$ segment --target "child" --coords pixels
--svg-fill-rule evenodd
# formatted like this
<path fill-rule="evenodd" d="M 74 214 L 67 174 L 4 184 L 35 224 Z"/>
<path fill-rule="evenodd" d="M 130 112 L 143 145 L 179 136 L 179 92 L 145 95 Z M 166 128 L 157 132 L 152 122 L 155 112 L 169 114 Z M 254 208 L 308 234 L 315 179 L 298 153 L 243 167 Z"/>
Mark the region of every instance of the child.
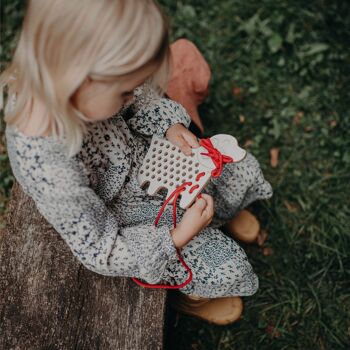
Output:
<path fill-rule="evenodd" d="M 152 224 L 165 198 L 162 194 L 151 197 L 137 183 L 137 174 L 150 143 L 150 137 L 154 134 L 165 137 L 178 146 L 187 154 L 191 154 L 191 147 L 199 147 L 196 138 L 187 128 L 191 120 L 183 107 L 171 100 L 159 97 L 153 87 L 164 89 L 166 85 L 169 59 L 167 22 L 157 4 L 151 0 L 87 0 L 83 2 L 75 0 L 30 0 L 21 35 L 12 63 L 1 77 L 0 84 L 7 86 L 10 98 L 5 112 L 7 146 L 13 173 L 25 192 L 33 198 L 39 211 L 63 238 L 79 261 L 92 271 L 109 276 L 132 276 L 150 283 L 182 284 L 188 275 L 178 259 L 176 249 L 182 249 L 182 256 L 193 272 L 193 280 L 180 291 L 189 298 L 181 301 L 190 313 L 219 324 L 232 322 L 235 318 L 237 296 L 253 295 L 258 287 L 258 281 L 244 252 L 233 239 L 223 234 L 218 228 L 233 217 L 237 211 L 255 200 L 271 197 L 271 187 L 264 179 L 257 162 L 250 153 L 241 163 L 226 165 L 221 176 L 213 181 L 202 196 L 186 211 L 178 210 L 179 225 L 173 229 L 171 210 L 166 210 L 157 227 Z M 205 316 L 192 305 L 198 303 L 220 301 L 227 315 L 213 313 Z"/>

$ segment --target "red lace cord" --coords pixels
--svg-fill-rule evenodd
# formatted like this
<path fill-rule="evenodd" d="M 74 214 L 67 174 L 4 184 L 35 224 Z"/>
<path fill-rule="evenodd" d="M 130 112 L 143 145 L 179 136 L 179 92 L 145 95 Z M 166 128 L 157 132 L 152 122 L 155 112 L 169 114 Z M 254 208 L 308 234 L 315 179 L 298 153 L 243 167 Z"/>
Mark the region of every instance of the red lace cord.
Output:
<path fill-rule="evenodd" d="M 209 138 L 207 139 L 201 139 L 199 143 L 201 146 L 207 149 L 208 153 L 201 153 L 201 155 L 209 156 L 211 158 L 215 165 L 215 169 L 211 172 L 212 177 L 216 178 L 220 176 L 222 172 L 223 166 L 226 163 L 230 163 L 234 161 L 231 157 L 224 155 L 218 150 L 214 147 L 210 139 Z"/>
<path fill-rule="evenodd" d="M 215 167 L 211 174 L 214 177 L 218 177 L 222 174 L 223 164 L 233 162 L 232 158 L 221 154 L 213 145 L 210 139 L 200 139 L 200 145 L 208 150 L 208 153 L 201 153 L 201 155 L 209 156 L 214 161 Z M 184 287 L 192 281 L 193 275 L 191 270 L 182 258 L 179 249 L 176 249 L 178 257 L 180 261 L 185 268 L 189 275 L 186 281 L 178 285 L 171 285 L 151 284 L 143 282 L 133 276 L 132 279 L 136 284 L 146 288 L 163 289 L 179 289 Z M 177 200 L 180 194 L 185 190 L 186 190 L 186 186 L 192 186 L 192 182 L 186 182 L 176 188 L 166 200 L 163 204 L 156 218 L 154 224 L 156 228 L 162 215 L 166 207 L 170 200 L 174 198 L 173 204 L 173 224 L 175 229 L 177 223 L 176 220 L 176 212 Z M 199 187 L 198 183 L 189 189 L 190 194 Z M 205 175 L 205 172 L 202 172 L 197 175 L 196 179 L 197 183 L 201 177 Z M 196 197 L 200 198 L 201 194 Z"/>
<path fill-rule="evenodd" d="M 136 278 L 132 277 L 132 280 L 139 285 L 146 288 L 165 289 L 179 289 L 184 287 L 191 282 L 193 276 L 191 270 L 182 258 L 179 249 L 176 249 L 178 257 L 180 261 L 187 271 L 188 271 L 189 275 L 186 281 L 178 285 L 171 286 L 173 285 L 152 284 L 146 283 L 141 281 Z M 186 182 L 176 188 L 166 200 L 163 204 L 155 220 L 154 225 L 157 227 L 159 221 L 166 207 L 170 200 L 174 198 L 173 204 L 173 224 L 175 229 L 177 223 L 176 216 L 176 212 L 177 200 L 180 194 L 185 190 L 186 190 L 186 186 L 191 186 L 193 182 Z"/>

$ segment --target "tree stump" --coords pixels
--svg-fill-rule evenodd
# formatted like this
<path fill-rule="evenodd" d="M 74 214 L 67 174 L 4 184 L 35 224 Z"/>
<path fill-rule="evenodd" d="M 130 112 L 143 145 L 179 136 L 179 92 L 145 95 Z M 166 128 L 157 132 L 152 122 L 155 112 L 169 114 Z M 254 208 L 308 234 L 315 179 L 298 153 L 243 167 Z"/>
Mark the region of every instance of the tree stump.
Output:
<path fill-rule="evenodd" d="M 69 248 L 60 236 L 38 212 L 32 199 L 23 192 L 19 184 L 15 183 L 9 205 L 5 228 L 0 235 L 0 349 L 8 350 L 55 349 L 148 350 L 163 349 L 166 292 L 162 290 L 152 290 L 140 288 L 128 278 L 102 276 L 86 269 L 73 255 Z"/>

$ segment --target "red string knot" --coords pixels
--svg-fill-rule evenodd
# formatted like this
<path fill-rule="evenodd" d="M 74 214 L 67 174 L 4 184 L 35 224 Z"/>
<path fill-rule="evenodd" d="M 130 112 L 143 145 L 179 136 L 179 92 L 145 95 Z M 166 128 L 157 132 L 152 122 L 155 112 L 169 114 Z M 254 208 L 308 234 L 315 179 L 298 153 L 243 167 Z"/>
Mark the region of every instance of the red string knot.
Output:
<path fill-rule="evenodd" d="M 207 156 L 211 158 L 215 166 L 215 169 L 211 172 L 212 177 L 216 178 L 220 176 L 222 172 L 224 164 L 233 162 L 233 159 L 230 157 L 222 154 L 219 150 L 214 147 L 210 139 L 210 138 L 206 139 L 201 139 L 199 143 L 201 146 L 205 148 L 208 152 L 209 153 L 201 153 L 199 154 Z"/>

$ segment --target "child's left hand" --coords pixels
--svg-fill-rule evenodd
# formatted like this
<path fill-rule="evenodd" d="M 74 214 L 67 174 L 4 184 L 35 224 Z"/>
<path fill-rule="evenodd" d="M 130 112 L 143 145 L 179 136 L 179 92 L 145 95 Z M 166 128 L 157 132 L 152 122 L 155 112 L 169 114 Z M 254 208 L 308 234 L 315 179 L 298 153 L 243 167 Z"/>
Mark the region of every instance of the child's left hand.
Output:
<path fill-rule="evenodd" d="M 196 148 L 200 146 L 196 137 L 193 133 L 189 131 L 186 127 L 179 123 L 172 126 L 167 130 L 166 135 L 166 139 L 167 139 L 172 143 L 180 148 L 183 153 L 188 156 L 192 154 L 192 149 L 190 148 Z"/>

